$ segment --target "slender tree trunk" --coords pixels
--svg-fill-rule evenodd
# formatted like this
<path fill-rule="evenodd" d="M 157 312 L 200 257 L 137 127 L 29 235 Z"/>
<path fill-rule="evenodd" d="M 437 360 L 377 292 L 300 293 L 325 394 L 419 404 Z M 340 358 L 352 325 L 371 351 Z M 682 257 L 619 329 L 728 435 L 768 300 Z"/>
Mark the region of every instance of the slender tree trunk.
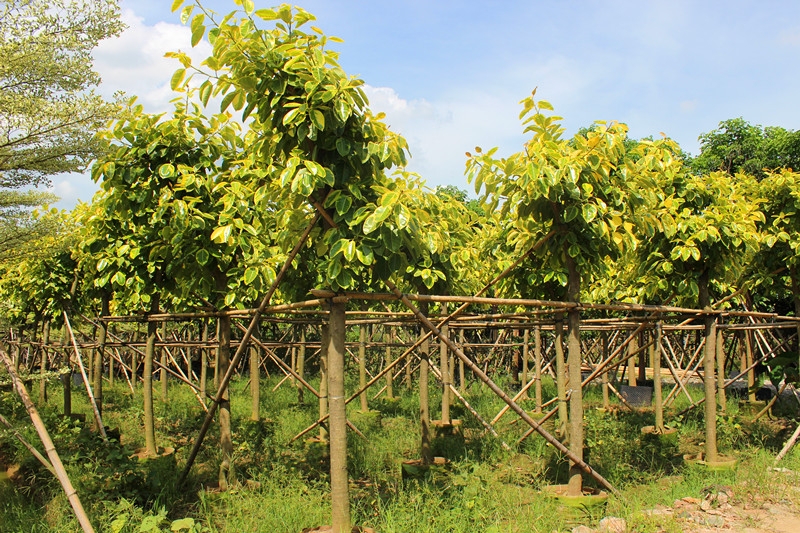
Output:
<path fill-rule="evenodd" d="M 365 389 L 367 383 L 366 364 L 366 349 L 367 329 L 366 325 L 363 324 L 359 326 L 359 342 L 358 353 L 359 375 L 359 389 Z M 362 412 L 366 412 L 369 410 L 367 398 L 367 391 L 365 390 L 360 395 L 360 406 Z"/>
<path fill-rule="evenodd" d="M 70 356 L 66 348 L 69 342 L 67 329 L 65 325 L 63 328 L 61 345 L 66 349 L 63 356 L 68 369 L 67 373 L 61 375 L 60 379 L 62 383 L 63 393 L 63 414 L 66 418 L 72 415 L 72 396 L 71 392 L 72 382 L 72 364 Z"/>
<path fill-rule="evenodd" d="M 386 344 L 384 361 L 387 368 L 392 362 L 392 345 L 394 340 L 393 331 L 389 330 L 388 327 L 384 326 L 384 337 Z M 393 378 L 394 370 L 386 373 L 386 397 L 390 399 L 394 398 L 393 387 Z"/>
<path fill-rule="evenodd" d="M 167 350 L 166 346 L 162 346 L 159 351 L 160 357 L 160 383 L 161 399 L 164 404 L 168 401 L 168 394 L 167 367 L 168 363 L 166 350 Z M 161 326 L 161 332 L 162 344 L 166 344 L 168 339 L 167 334 L 167 323 L 165 320 Z"/>
<path fill-rule="evenodd" d="M 258 347 L 254 342 L 250 346 L 249 360 L 250 372 L 251 409 L 250 420 L 255 421 L 260 420 L 260 356 Z M 253 336 L 258 337 L 259 333 L 257 328 L 253 331 Z"/>
<path fill-rule="evenodd" d="M 214 391 L 218 390 L 221 377 L 224 373 L 220 374 L 219 363 L 219 347 L 215 351 L 214 379 Z M 218 318 L 216 325 L 216 338 L 219 346 L 220 332 L 220 322 Z"/>
<path fill-rule="evenodd" d="M 529 398 L 528 391 L 525 387 L 527 386 L 529 379 L 529 341 L 530 331 L 526 328 L 523 332 L 522 361 L 522 386 L 524 390 L 523 394 L 520 398 L 521 401 Z"/>
<path fill-rule="evenodd" d="M 442 424 L 450 424 L 450 389 L 451 381 L 450 377 L 449 356 L 446 341 L 440 340 L 440 369 L 442 380 L 441 420 Z M 444 337 L 449 339 L 449 326 L 446 324 L 441 327 L 441 332 Z M 446 304 L 442 304 L 442 315 L 447 316 L 447 308 Z"/>
<path fill-rule="evenodd" d="M 305 381 L 305 366 L 306 342 L 305 325 L 300 325 L 300 345 L 298 350 L 297 365 L 297 374 Z M 302 404 L 304 401 L 304 394 L 305 388 L 302 383 L 298 382 L 297 384 L 298 398 L 298 403 Z"/>
<path fill-rule="evenodd" d="M 655 431 L 658 433 L 664 433 L 663 404 L 661 370 L 662 346 L 662 324 L 660 321 L 656 324 L 655 343 L 653 357 L 654 389 L 655 413 Z"/>
<path fill-rule="evenodd" d="M 206 398 L 206 394 L 208 366 L 208 358 L 209 350 L 207 346 L 209 338 L 209 327 L 208 318 L 203 318 L 203 324 L 202 337 L 203 347 L 201 350 L 201 358 L 200 381 L 199 388 L 200 386 L 200 396 L 204 399 Z"/>
<path fill-rule="evenodd" d="M 536 408 L 536 413 L 542 413 L 542 407 L 542 346 L 541 327 L 537 324 L 534 328 L 534 377 L 535 381 L 534 388 L 534 393 Z"/>
<path fill-rule="evenodd" d="M 609 380 L 608 371 L 604 371 L 601 378 L 602 386 L 602 394 L 603 408 L 607 409 L 610 407 L 609 388 Z M 601 332 L 602 338 L 602 360 L 604 361 L 607 359 L 609 351 L 609 340 L 607 332 Z"/>
<path fill-rule="evenodd" d="M 716 349 L 716 319 L 712 316 L 708 315 L 704 317 L 705 328 L 704 333 L 705 340 L 704 365 L 704 380 L 705 402 L 704 406 L 705 422 L 705 461 L 710 462 L 716 462 L 718 457 L 717 444 L 716 419 L 717 410 L 716 395 L 716 382 L 714 373 L 716 360 L 715 355 Z M 709 275 L 707 270 L 701 274 L 698 285 L 699 289 L 699 302 L 701 309 L 710 310 L 709 282 Z"/>
<path fill-rule="evenodd" d="M 330 466 L 332 509 L 332 533 L 351 533 L 347 463 L 346 414 L 344 383 L 345 337 L 345 303 L 333 300 L 331 305 L 330 318 L 330 335 L 328 353 L 328 383 L 330 415 L 329 421 L 330 429 Z"/>
<path fill-rule="evenodd" d="M 219 488 L 224 491 L 235 484 L 235 471 L 233 461 L 233 449 L 231 427 L 230 389 L 226 387 L 222 394 L 219 408 L 220 446 L 222 457 L 219 473 Z M 220 377 L 227 374 L 230 363 L 231 317 L 222 315 L 219 319 L 218 356 L 218 372 Z"/>
<path fill-rule="evenodd" d="M 101 320 L 98 342 L 98 348 L 94 351 L 93 392 L 99 415 L 102 415 L 103 399 L 103 369 L 105 354 L 105 346 L 107 338 L 108 326 L 107 322 Z M 101 302 L 101 316 L 107 316 L 109 313 L 109 296 L 103 295 Z"/>
<path fill-rule="evenodd" d="M 39 402 L 43 407 L 47 402 L 47 381 L 45 377 L 48 365 L 48 347 L 50 340 L 50 318 L 45 318 L 43 322 L 42 345 L 40 364 L 40 371 L 41 377 L 39 391 Z"/>
<path fill-rule="evenodd" d="M 459 369 L 460 387 L 462 395 L 466 393 L 466 386 L 467 388 L 466 380 L 465 365 L 463 361 L 459 357 Z M 462 328 L 459 332 L 459 343 L 463 351 L 465 339 L 464 329 Z"/>
<path fill-rule="evenodd" d="M 329 383 L 328 370 L 329 360 L 330 330 L 330 326 L 324 323 L 321 328 L 320 364 L 319 407 L 319 419 L 325 418 L 329 411 L 329 390 L 328 392 Z M 320 432 L 319 437 L 320 441 L 324 442 L 328 440 L 328 433 L 324 424 L 320 424 Z"/>
<path fill-rule="evenodd" d="M 564 357 L 563 344 L 563 315 L 556 315 L 554 330 L 555 336 L 555 346 L 554 346 L 556 362 L 556 379 L 558 403 L 558 415 L 559 421 L 557 433 L 562 437 L 569 437 L 566 431 L 568 418 L 568 413 L 566 393 L 566 365 Z"/>
<path fill-rule="evenodd" d="M 752 335 L 750 331 L 745 330 L 743 333 L 743 339 L 746 353 L 747 369 L 753 364 Z M 747 374 L 748 392 L 748 401 L 752 403 L 756 402 L 755 389 L 755 369 L 750 369 Z"/>
<path fill-rule="evenodd" d="M 571 392 L 569 400 L 569 417 L 570 451 L 581 461 L 571 463 L 570 468 L 568 488 L 568 495 L 582 495 L 582 470 L 579 463 L 583 460 L 583 446 L 584 442 L 583 427 L 583 421 L 584 411 L 582 397 L 582 389 L 580 331 L 580 311 L 576 309 L 569 309 L 568 314 L 569 329 L 568 346 L 568 357 L 569 379 Z M 580 291 L 580 275 L 574 262 L 570 256 L 566 253 L 568 272 L 568 299 L 572 302 L 578 302 Z"/>
<path fill-rule="evenodd" d="M 725 414 L 727 407 L 725 388 L 726 373 L 725 372 L 725 358 L 723 330 L 717 327 L 716 337 L 715 341 L 716 345 L 717 385 L 717 395 L 721 413 Z"/>
<path fill-rule="evenodd" d="M 633 387 L 637 386 L 636 373 L 636 365 L 635 356 L 630 356 L 638 350 L 638 335 L 634 335 L 631 341 L 628 345 L 628 385 Z"/>
<path fill-rule="evenodd" d="M 429 392 L 429 365 L 428 361 L 430 354 L 430 344 L 429 339 L 425 339 L 419 348 L 421 357 L 419 383 L 419 406 L 421 430 L 421 457 L 423 464 L 427 465 L 433 463 L 433 456 L 431 446 L 430 423 Z M 428 307 L 427 303 L 421 303 L 420 310 L 426 317 L 428 312 Z M 424 335 L 425 331 L 421 330 L 419 335 Z"/>
<path fill-rule="evenodd" d="M 143 378 L 144 422 L 146 453 L 151 456 L 157 455 L 157 449 L 155 433 L 155 424 L 153 400 L 153 370 L 158 323 L 153 321 L 147 321 L 147 335 L 144 360 Z M 152 295 L 150 313 L 154 314 L 159 312 L 160 294 Z"/>

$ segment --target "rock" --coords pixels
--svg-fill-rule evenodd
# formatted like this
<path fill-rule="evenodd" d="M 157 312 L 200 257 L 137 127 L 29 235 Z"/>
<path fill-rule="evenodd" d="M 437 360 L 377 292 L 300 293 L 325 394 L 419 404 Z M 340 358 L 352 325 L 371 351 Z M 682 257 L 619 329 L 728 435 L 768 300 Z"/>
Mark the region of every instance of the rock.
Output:
<path fill-rule="evenodd" d="M 580 525 L 580 526 L 575 527 L 572 529 L 572 533 L 596 533 L 596 530 L 584 525 Z"/>
<path fill-rule="evenodd" d="M 709 511 L 712 507 L 712 502 L 710 499 L 706 498 L 700 504 L 700 509 L 704 511 Z"/>
<path fill-rule="evenodd" d="M 721 492 L 717 493 L 716 498 L 717 502 L 721 505 L 727 504 L 728 503 L 730 498 L 728 494 L 725 492 Z"/>
<path fill-rule="evenodd" d="M 624 519 L 615 517 L 605 517 L 599 521 L 597 531 L 601 533 L 625 533 L 627 530 L 627 524 Z"/>
<path fill-rule="evenodd" d="M 689 504 L 698 504 L 700 503 L 700 499 L 692 497 L 685 497 L 680 500 L 682 501 Z"/>
<path fill-rule="evenodd" d="M 725 524 L 725 520 L 720 516 L 711 515 L 713 516 L 706 516 L 702 523 L 705 525 L 713 527 L 723 527 Z"/>
<path fill-rule="evenodd" d="M 682 510 L 675 515 L 675 516 L 680 519 L 688 520 L 692 520 L 693 518 L 692 514 L 688 511 L 686 510 Z"/>

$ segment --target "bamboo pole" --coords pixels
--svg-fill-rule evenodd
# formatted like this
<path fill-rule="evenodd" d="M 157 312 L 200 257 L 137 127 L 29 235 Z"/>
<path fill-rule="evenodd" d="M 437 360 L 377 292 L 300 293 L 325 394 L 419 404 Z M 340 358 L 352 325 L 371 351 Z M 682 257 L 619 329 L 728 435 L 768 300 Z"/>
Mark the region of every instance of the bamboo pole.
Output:
<path fill-rule="evenodd" d="M 25 387 L 14 368 L 13 363 L 4 351 L 0 349 L 0 355 L 12 379 L 16 391 L 22 400 L 26 408 L 34 426 L 42 442 L 49 460 L 66 495 L 76 517 L 84 533 L 94 533 L 94 529 L 84 510 L 79 497 L 72 484 L 43 422 Z"/>
<path fill-rule="evenodd" d="M 92 388 L 87 376 L 80 352 L 78 348 L 74 333 L 71 327 L 67 313 L 64 310 L 63 314 L 65 322 L 65 326 L 71 339 L 84 383 L 90 402 L 98 429 L 104 441 L 108 443 L 108 439 L 102 419 L 97 403 L 93 394 Z"/>

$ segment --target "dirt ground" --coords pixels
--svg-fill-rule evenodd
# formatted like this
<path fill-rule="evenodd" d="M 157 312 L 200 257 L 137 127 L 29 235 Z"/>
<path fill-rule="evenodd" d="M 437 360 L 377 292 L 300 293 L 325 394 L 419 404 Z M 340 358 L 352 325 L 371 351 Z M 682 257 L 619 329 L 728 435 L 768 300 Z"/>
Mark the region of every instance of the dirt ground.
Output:
<path fill-rule="evenodd" d="M 707 493 L 702 499 L 689 497 L 676 500 L 671 507 L 659 508 L 646 511 L 647 515 L 669 517 L 679 524 L 685 533 L 718 533 L 725 532 L 748 533 L 800 533 L 800 510 L 795 503 L 800 497 L 800 487 L 783 484 L 776 484 L 774 497 L 740 497 L 731 489 L 723 487 Z"/>

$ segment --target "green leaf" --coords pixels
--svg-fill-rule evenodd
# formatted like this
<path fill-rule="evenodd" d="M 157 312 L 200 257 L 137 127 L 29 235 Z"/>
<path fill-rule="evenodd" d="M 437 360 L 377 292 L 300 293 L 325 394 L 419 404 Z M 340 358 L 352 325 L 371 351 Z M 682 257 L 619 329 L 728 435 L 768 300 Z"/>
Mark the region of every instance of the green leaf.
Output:
<path fill-rule="evenodd" d="M 211 241 L 223 244 L 227 243 L 230 236 L 233 228 L 233 224 L 230 224 L 216 228 L 213 232 L 210 237 Z"/>
<path fill-rule="evenodd" d="M 351 144 L 349 140 L 340 137 L 336 141 L 336 149 L 340 156 L 345 157 L 350 153 L 351 149 Z"/>
<path fill-rule="evenodd" d="M 596 217 L 597 213 L 597 207 L 593 204 L 584 204 L 582 207 L 582 215 L 584 220 L 589 223 Z"/>
<path fill-rule="evenodd" d="M 194 47 L 199 43 L 205 33 L 205 29 L 206 29 L 205 25 L 200 25 L 192 30 L 191 41 L 191 46 Z"/>
<path fill-rule="evenodd" d="M 391 207 L 386 205 L 382 205 L 377 208 L 373 214 L 378 224 L 382 222 L 387 219 L 392 212 Z"/>
<path fill-rule="evenodd" d="M 248 14 L 252 14 L 255 8 L 254 3 L 252 0 L 242 0 L 242 6 L 246 13 Z"/>
<path fill-rule="evenodd" d="M 376 230 L 380 223 L 380 222 L 377 218 L 375 213 L 371 213 L 364 221 L 363 226 L 363 231 L 366 236 Z"/>
<path fill-rule="evenodd" d="M 111 524 L 111 533 L 120 533 L 124 528 L 128 521 L 128 514 L 122 514 L 113 520 Z"/>
<path fill-rule="evenodd" d="M 371 248 L 367 247 L 363 244 L 356 249 L 356 255 L 359 261 L 363 264 L 369 266 L 374 262 L 374 254 Z"/>
<path fill-rule="evenodd" d="M 325 127 L 325 119 L 324 115 L 320 110 L 314 109 L 310 113 L 312 123 L 318 130 L 323 131 Z"/>
<path fill-rule="evenodd" d="M 279 17 L 273 9 L 257 9 L 254 14 L 263 20 L 268 21 L 274 20 Z"/>
<path fill-rule="evenodd" d="M 147 533 L 153 531 L 158 531 L 160 530 L 159 526 L 163 520 L 161 516 L 155 515 L 157 516 L 148 516 L 143 519 L 139 529 L 139 533 Z"/>
<path fill-rule="evenodd" d="M 119 271 L 114 274 L 114 275 L 112 279 L 114 283 L 118 284 L 116 285 L 124 286 L 126 279 L 126 278 L 123 272 Z"/>
<path fill-rule="evenodd" d="M 258 269 L 254 267 L 249 267 L 245 270 L 244 277 L 244 281 L 245 285 L 250 285 L 258 276 Z"/>
<path fill-rule="evenodd" d="M 184 531 L 192 531 L 195 525 L 195 522 L 193 518 L 188 517 L 183 519 L 174 520 L 171 525 L 171 531 L 175 532 Z"/>
<path fill-rule="evenodd" d="M 172 178 L 175 174 L 175 168 L 171 163 L 167 163 L 161 165 L 158 170 L 159 176 L 162 178 L 167 179 Z"/>
<path fill-rule="evenodd" d="M 336 210 L 339 215 L 343 215 L 348 212 L 352 204 L 352 197 L 344 195 L 340 195 L 336 200 L 335 204 Z"/>
<path fill-rule="evenodd" d="M 349 240 L 343 251 L 344 256 L 347 261 L 350 262 L 355 258 L 356 252 L 356 244 L 351 240 Z"/>
<path fill-rule="evenodd" d="M 208 263 L 210 256 L 208 251 L 204 249 L 202 249 L 197 252 L 196 257 L 197 262 L 201 265 L 204 266 Z"/>
<path fill-rule="evenodd" d="M 185 0 L 174 0 L 171 7 L 171 12 L 174 12 L 178 10 L 182 5 L 184 1 Z"/>

